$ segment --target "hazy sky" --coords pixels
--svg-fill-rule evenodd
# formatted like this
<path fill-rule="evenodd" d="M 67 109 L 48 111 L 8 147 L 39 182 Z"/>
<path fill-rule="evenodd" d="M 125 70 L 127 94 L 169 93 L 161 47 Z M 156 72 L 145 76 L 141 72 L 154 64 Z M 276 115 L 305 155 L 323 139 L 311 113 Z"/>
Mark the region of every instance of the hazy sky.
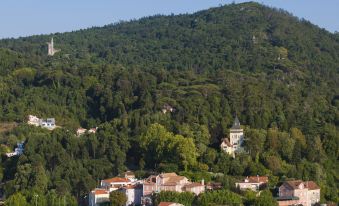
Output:
<path fill-rule="evenodd" d="M 127 20 L 157 14 L 166 14 L 191 13 L 200 10 L 224 4 L 232 3 L 233 0 L 0 0 L 0 38 L 26 36 L 36 34 L 44 34 L 76 30 L 93 26 L 101 26 L 121 20 Z M 339 31 L 339 0 L 260 0 L 259 2 L 271 6 L 284 9 L 299 17 L 304 18 L 332 32 Z M 246 1 L 243 0 L 234 0 L 237 3 Z"/>

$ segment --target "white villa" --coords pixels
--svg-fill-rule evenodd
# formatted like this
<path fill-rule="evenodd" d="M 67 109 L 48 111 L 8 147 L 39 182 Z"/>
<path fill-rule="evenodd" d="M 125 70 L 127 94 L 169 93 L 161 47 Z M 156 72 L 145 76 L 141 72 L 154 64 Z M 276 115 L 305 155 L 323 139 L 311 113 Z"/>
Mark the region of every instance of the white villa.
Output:
<path fill-rule="evenodd" d="M 233 125 L 230 129 L 230 131 L 229 140 L 228 138 L 224 138 L 222 141 L 221 146 L 220 144 L 221 149 L 230 155 L 234 157 L 236 153 L 239 153 L 244 151 L 243 145 L 244 139 L 244 134 L 243 130 L 240 125 L 239 119 L 236 117 Z"/>
<path fill-rule="evenodd" d="M 266 176 L 248 176 L 250 177 L 246 177 L 243 181 L 237 182 L 236 183 L 236 187 L 240 189 L 241 190 L 247 190 L 258 191 L 262 189 L 267 186 L 268 182 L 268 177 Z"/>

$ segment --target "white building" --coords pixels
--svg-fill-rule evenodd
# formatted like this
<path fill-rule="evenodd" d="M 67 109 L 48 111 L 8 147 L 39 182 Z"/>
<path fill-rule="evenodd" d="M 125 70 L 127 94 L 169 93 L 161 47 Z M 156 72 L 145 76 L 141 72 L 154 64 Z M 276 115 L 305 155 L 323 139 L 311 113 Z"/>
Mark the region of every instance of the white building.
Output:
<path fill-rule="evenodd" d="M 108 190 L 100 188 L 97 188 L 93 190 L 89 193 L 89 206 L 98 206 L 102 203 L 111 201 L 109 200 L 110 192 Z"/>
<path fill-rule="evenodd" d="M 60 49 L 54 49 L 54 45 L 53 36 L 51 39 L 51 42 L 47 42 L 48 46 L 48 55 L 51 56 L 52 56 L 56 53 L 60 51 Z"/>
<path fill-rule="evenodd" d="M 38 117 L 33 115 L 29 115 L 28 118 L 28 122 L 27 123 L 31 125 L 38 126 L 40 126 L 40 118 L 38 118 Z"/>
<path fill-rule="evenodd" d="M 51 130 L 55 129 L 56 128 L 55 119 L 53 118 L 41 119 L 36 116 L 32 115 L 30 115 L 29 114 L 27 123 L 31 125 L 38 126 Z"/>
<path fill-rule="evenodd" d="M 53 118 L 49 118 L 45 119 L 41 119 L 40 126 L 44 128 L 46 128 L 50 130 L 51 130 L 55 129 L 56 125 L 55 123 L 55 119 Z"/>
<path fill-rule="evenodd" d="M 127 199 L 126 206 L 135 205 L 139 205 L 141 204 L 141 200 L 143 195 L 143 187 L 141 184 L 138 184 L 134 185 L 129 185 L 121 188 L 119 191 L 126 195 Z"/>
<path fill-rule="evenodd" d="M 242 129 L 238 118 L 236 117 L 233 125 L 230 129 L 230 133 L 229 138 L 230 139 L 224 138 L 220 146 L 222 150 L 234 157 L 236 153 L 239 153 L 244 151 L 243 145 L 244 139 L 244 134 L 243 129 Z"/>
<path fill-rule="evenodd" d="M 17 143 L 17 148 L 15 148 L 14 152 L 6 153 L 6 156 L 9 157 L 18 156 L 22 154 L 23 154 L 24 150 L 24 142 L 19 142 L 21 143 Z"/>
<path fill-rule="evenodd" d="M 239 182 L 236 183 L 236 187 L 237 187 L 241 190 L 247 190 L 258 191 L 261 189 L 262 189 L 267 186 L 268 182 L 268 177 L 266 176 L 249 176 L 251 177 L 246 177 L 243 181 Z"/>
<path fill-rule="evenodd" d="M 116 177 L 108 179 L 102 180 L 101 181 L 101 188 L 104 188 L 110 192 L 114 191 L 126 186 L 131 185 L 132 185 L 133 182 L 127 178 Z"/>

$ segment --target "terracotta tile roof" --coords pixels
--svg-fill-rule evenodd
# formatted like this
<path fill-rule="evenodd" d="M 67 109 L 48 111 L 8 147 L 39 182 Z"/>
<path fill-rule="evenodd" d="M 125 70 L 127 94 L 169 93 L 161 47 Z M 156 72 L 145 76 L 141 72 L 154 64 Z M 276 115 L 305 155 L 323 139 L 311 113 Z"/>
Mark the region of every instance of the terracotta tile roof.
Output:
<path fill-rule="evenodd" d="M 150 176 L 146 179 L 145 178 L 144 183 L 146 183 L 147 185 L 147 183 L 151 184 L 155 184 L 156 182 L 156 176 L 152 175 Z"/>
<path fill-rule="evenodd" d="M 285 185 L 293 189 L 298 189 L 300 184 L 302 184 L 302 181 L 300 180 L 296 180 L 292 181 L 287 181 L 282 184 Z"/>
<path fill-rule="evenodd" d="M 173 176 L 169 177 L 166 181 L 165 179 L 165 183 L 179 183 L 180 181 L 185 179 L 187 177 L 181 176 Z"/>
<path fill-rule="evenodd" d="M 306 188 L 310 189 L 308 190 L 313 190 L 320 189 L 320 187 L 313 181 L 307 181 L 305 182 L 304 183 Z"/>
<path fill-rule="evenodd" d="M 266 176 L 250 176 L 246 178 L 244 182 L 246 182 L 247 179 L 249 183 L 258 183 L 262 182 L 267 183 L 268 181 L 268 177 Z"/>
<path fill-rule="evenodd" d="M 130 180 L 126 178 L 116 177 L 112 178 L 103 180 L 101 180 L 107 183 L 119 183 L 126 182 L 130 182 Z"/>
<path fill-rule="evenodd" d="M 96 190 L 91 191 L 95 193 L 95 195 L 98 195 L 109 194 L 109 191 L 108 191 L 104 189 L 94 189 Z"/>
<path fill-rule="evenodd" d="M 229 141 L 228 138 L 224 138 L 222 141 L 222 143 L 226 144 L 228 147 L 232 147 L 232 146 Z"/>
<path fill-rule="evenodd" d="M 296 180 L 292 181 L 287 181 L 283 183 L 286 185 L 287 185 L 293 189 L 298 189 L 300 185 L 300 184 L 304 184 L 304 187 L 310 190 L 320 189 L 320 187 L 313 181 L 306 181 L 304 182 L 300 180 Z"/>
<path fill-rule="evenodd" d="M 174 182 L 171 182 L 162 184 L 164 186 L 174 186 L 178 185 L 178 184 Z"/>
<path fill-rule="evenodd" d="M 205 186 L 200 183 L 196 182 L 195 183 L 191 183 L 184 186 L 187 188 L 192 188 L 196 187 Z"/>
<path fill-rule="evenodd" d="M 122 187 L 125 189 L 138 189 L 142 188 L 142 184 L 138 184 L 136 185 L 129 185 Z"/>
<path fill-rule="evenodd" d="M 164 173 L 160 174 L 160 176 L 165 178 L 166 177 L 170 177 L 179 176 L 175 173 Z"/>

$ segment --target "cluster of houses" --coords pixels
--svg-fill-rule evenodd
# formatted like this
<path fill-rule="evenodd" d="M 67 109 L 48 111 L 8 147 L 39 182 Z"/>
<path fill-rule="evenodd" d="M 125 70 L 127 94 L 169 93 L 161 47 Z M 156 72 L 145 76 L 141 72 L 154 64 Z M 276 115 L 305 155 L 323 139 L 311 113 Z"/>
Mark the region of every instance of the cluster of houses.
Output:
<path fill-rule="evenodd" d="M 13 152 L 6 153 L 7 158 L 8 157 L 19 156 L 22 154 L 23 154 L 24 150 L 24 141 L 23 141 L 19 143 L 17 143 L 17 146 Z"/>
<path fill-rule="evenodd" d="M 286 181 L 279 187 L 279 191 L 277 199 L 279 206 L 312 206 L 317 204 L 320 200 L 320 188 L 315 182 L 311 181 L 294 180 L 292 181 Z M 241 190 L 249 190 L 258 191 L 263 189 L 267 187 L 268 181 L 268 177 L 262 176 L 250 176 L 252 177 L 247 177 L 242 181 L 235 184 Z"/>
<path fill-rule="evenodd" d="M 105 202 L 109 201 L 110 192 L 115 191 L 119 191 L 126 195 L 127 199 L 126 206 L 133 205 L 152 205 L 151 196 L 152 194 L 161 192 L 162 191 L 187 192 L 191 192 L 197 195 L 205 191 L 205 185 L 203 180 L 200 182 L 193 182 L 189 181 L 186 177 L 177 175 L 176 173 L 162 173 L 158 175 L 152 175 L 145 179 L 137 180 L 132 172 L 126 172 L 123 177 L 116 177 L 108 179 L 101 180 L 100 187 L 95 189 L 90 192 L 89 196 L 89 206 L 97 206 Z"/>
<path fill-rule="evenodd" d="M 198 195 L 210 189 L 221 189 L 220 185 L 214 187 L 210 184 L 205 184 L 203 179 L 201 182 L 191 182 L 186 177 L 178 175 L 175 173 L 163 173 L 156 175 L 152 175 L 145 179 L 137 180 L 132 172 L 126 172 L 123 177 L 115 177 L 108 179 L 101 180 L 100 186 L 91 191 L 89 195 L 89 206 L 96 206 L 109 201 L 109 196 L 112 191 L 119 191 L 126 195 L 127 199 L 126 206 L 135 205 L 152 205 L 152 201 L 151 197 L 154 193 L 158 193 L 162 191 L 187 192 L 190 192 Z M 314 181 L 308 181 L 294 180 L 292 181 L 286 181 L 279 187 L 279 191 L 277 199 L 279 206 L 313 206 L 320 202 L 320 188 Z M 267 187 L 269 181 L 267 176 L 249 176 L 240 181 L 235 183 L 237 188 L 244 191 L 249 190 L 259 192 Z M 181 204 L 170 202 L 161 202 L 159 206 L 181 206 Z"/>
<path fill-rule="evenodd" d="M 58 127 L 56 124 L 55 118 L 49 118 L 45 119 L 39 118 L 36 116 L 32 115 L 28 115 L 28 119 L 27 123 L 30 125 L 33 125 L 39 127 L 45 128 L 51 130 L 56 129 L 54 128 Z M 87 129 L 81 127 L 77 129 L 76 134 L 79 137 L 84 134 L 87 133 L 96 133 L 98 127 Z"/>
<path fill-rule="evenodd" d="M 29 114 L 27 123 L 31 125 L 38 126 L 51 130 L 55 129 L 57 127 L 55 121 L 55 119 L 53 118 L 42 119 L 37 117 L 38 116 L 30 115 Z"/>

